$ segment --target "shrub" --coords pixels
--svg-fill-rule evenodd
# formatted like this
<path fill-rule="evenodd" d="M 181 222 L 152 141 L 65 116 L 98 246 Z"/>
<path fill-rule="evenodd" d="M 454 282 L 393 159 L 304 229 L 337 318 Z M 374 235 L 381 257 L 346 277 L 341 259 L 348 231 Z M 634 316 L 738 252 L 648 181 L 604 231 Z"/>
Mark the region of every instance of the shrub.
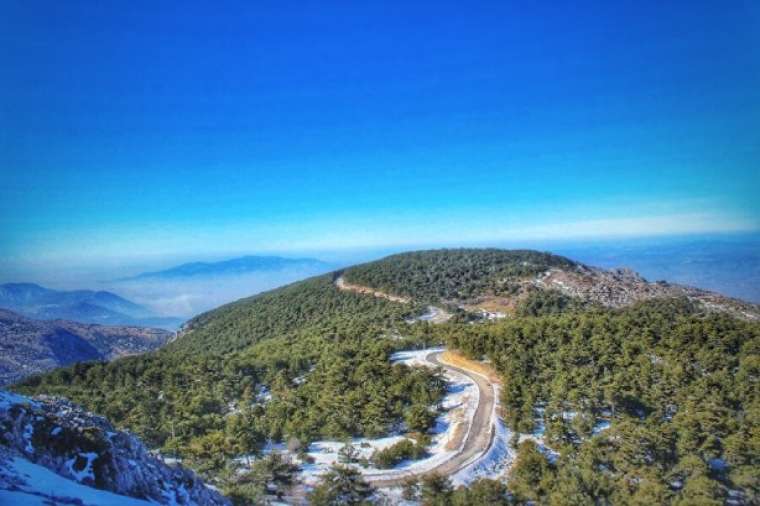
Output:
<path fill-rule="evenodd" d="M 375 452 L 372 457 L 372 461 L 375 466 L 382 469 L 392 468 L 403 460 L 417 460 L 426 456 L 427 453 L 424 447 L 408 439 L 405 439 L 385 449 Z"/>

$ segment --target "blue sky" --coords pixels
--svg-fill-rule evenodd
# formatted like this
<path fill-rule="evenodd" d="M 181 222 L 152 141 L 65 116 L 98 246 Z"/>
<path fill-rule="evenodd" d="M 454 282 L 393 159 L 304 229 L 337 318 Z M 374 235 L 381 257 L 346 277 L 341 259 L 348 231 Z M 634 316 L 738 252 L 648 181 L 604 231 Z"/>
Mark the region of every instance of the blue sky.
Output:
<path fill-rule="evenodd" d="M 0 255 L 7 265 L 80 265 L 251 253 L 474 243 L 514 240 L 624 237 L 760 230 L 760 4 L 754 2 L 553 2 L 542 7 L 522 2 L 224 2 L 224 9 L 215 3 L 95 2 L 10 2 L 5 2 L 0 27 Z"/>

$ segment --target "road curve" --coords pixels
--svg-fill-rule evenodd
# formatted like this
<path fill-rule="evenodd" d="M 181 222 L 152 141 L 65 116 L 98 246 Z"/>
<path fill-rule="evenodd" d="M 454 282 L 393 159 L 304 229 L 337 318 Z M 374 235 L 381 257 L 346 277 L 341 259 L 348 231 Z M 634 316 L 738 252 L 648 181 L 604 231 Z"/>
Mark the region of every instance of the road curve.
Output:
<path fill-rule="evenodd" d="M 430 469 L 416 472 L 399 470 L 396 476 L 385 476 L 379 477 L 365 476 L 366 481 L 379 488 L 385 488 L 403 485 L 408 479 L 434 473 L 446 476 L 452 475 L 464 468 L 486 452 L 492 443 L 495 424 L 494 416 L 495 392 L 492 384 L 483 376 L 468 370 L 441 362 L 439 358 L 441 352 L 433 352 L 425 358 L 430 362 L 468 377 L 476 384 L 479 391 L 479 401 L 464 442 L 458 451 L 449 459 Z M 392 470 L 387 474 L 393 474 Z"/>
<path fill-rule="evenodd" d="M 411 478 L 433 473 L 448 476 L 452 475 L 464 468 L 486 452 L 492 444 L 496 421 L 495 416 L 495 393 L 493 385 L 484 377 L 472 371 L 441 362 L 439 358 L 441 352 L 434 352 L 427 355 L 426 360 L 434 364 L 466 376 L 476 384 L 479 391 L 479 402 L 467 432 L 466 439 L 457 452 L 449 459 L 430 469 L 417 471 L 391 470 L 379 476 L 365 475 L 364 478 L 373 485 L 379 488 L 399 486 Z M 411 299 L 392 295 L 366 287 L 348 284 L 340 274 L 335 281 L 335 286 L 339 289 L 387 299 L 396 302 L 409 303 Z"/>

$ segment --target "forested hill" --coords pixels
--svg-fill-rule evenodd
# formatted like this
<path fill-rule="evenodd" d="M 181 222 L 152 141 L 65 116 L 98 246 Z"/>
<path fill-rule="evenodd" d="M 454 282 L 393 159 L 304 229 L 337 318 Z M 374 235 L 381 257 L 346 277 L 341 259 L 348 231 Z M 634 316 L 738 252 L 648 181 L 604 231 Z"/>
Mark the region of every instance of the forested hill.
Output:
<path fill-rule="evenodd" d="M 336 290 L 333 284 L 333 275 L 328 274 L 316 277 L 231 303 L 200 315 L 187 322 L 179 338 L 167 348 L 170 353 L 200 353 L 227 354 L 275 337 L 291 336 L 295 333 L 313 332 L 327 332 L 335 337 L 345 330 L 355 333 L 358 328 L 391 329 L 401 324 L 419 308 L 415 306 L 407 306 L 380 299 Z"/>
<path fill-rule="evenodd" d="M 663 281 L 650 282 L 631 270 L 625 268 L 606 270 L 585 265 L 557 255 L 528 250 L 473 249 L 443 249 L 398 254 L 376 261 L 346 269 L 343 275 L 348 283 L 423 302 L 444 303 L 451 307 L 472 310 L 482 309 L 513 314 L 537 298 L 552 298 L 551 304 L 566 306 L 599 305 L 609 307 L 625 307 L 637 302 L 659 298 L 688 297 L 706 310 L 725 312 L 744 319 L 760 320 L 760 306 L 692 287 L 673 284 Z"/>
<path fill-rule="evenodd" d="M 431 301 L 467 299 L 488 293 L 496 294 L 509 292 L 512 288 L 510 282 L 547 271 L 552 268 L 570 269 L 576 266 L 575 262 L 561 256 L 528 250 L 474 249 L 441 249 L 397 254 L 377 261 L 352 267 L 345 271 L 346 280 L 352 283 L 370 287 L 393 294 Z"/>

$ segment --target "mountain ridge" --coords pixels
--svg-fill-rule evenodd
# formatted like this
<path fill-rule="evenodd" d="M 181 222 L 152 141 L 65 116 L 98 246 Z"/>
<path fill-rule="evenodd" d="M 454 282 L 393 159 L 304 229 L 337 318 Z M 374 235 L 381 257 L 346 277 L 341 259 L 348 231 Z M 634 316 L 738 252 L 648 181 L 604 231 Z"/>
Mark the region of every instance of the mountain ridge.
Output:
<path fill-rule="evenodd" d="M 30 375 L 79 362 L 109 360 L 124 356 L 147 352 L 162 346 L 169 341 L 173 334 L 165 330 L 136 327 L 107 326 L 62 320 L 45 321 L 32 319 L 11 311 L 0 309 L 0 386 L 18 381 Z"/>
<path fill-rule="evenodd" d="M 50 320 L 61 319 L 106 325 L 157 326 L 173 330 L 183 321 L 179 318 L 158 316 L 149 309 L 126 299 L 112 292 L 100 290 L 75 290 L 67 291 L 50 289 L 34 283 L 7 283 L 0 285 L 0 307 L 22 314 L 30 318 L 41 320 Z"/>
<path fill-rule="evenodd" d="M 144 272 L 134 276 L 119 279 L 118 281 L 131 281 L 153 279 L 169 279 L 188 278 L 204 276 L 231 275 L 265 271 L 280 270 L 290 268 L 328 269 L 330 264 L 314 258 L 290 258 L 275 256 L 267 256 L 247 255 L 245 256 L 214 262 L 190 262 L 159 271 Z"/>

